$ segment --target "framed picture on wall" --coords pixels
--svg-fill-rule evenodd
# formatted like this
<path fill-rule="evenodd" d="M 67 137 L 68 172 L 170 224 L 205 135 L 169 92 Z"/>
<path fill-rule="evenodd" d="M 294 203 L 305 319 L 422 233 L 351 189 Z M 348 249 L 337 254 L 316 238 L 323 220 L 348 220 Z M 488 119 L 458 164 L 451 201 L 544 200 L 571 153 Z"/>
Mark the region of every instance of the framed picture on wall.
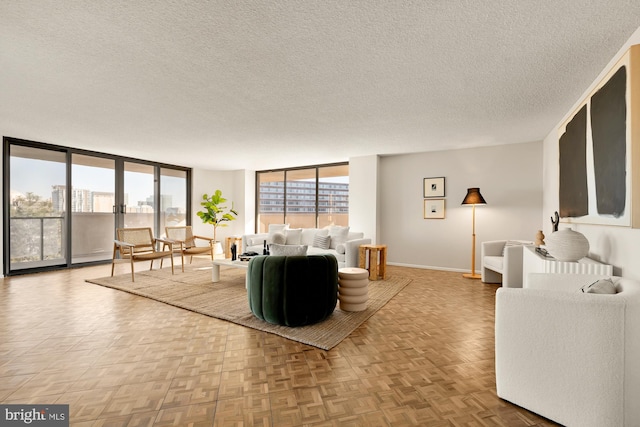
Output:
<path fill-rule="evenodd" d="M 638 195 L 631 185 L 638 179 L 638 170 L 635 166 L 640 158 L 637 151 L 632 149 L 640 142 L 640 122 L 638 112 L 640 104 L 640 67 L 640 45 L 633 45 L 597 85 L 591 94 L 581 101 L 580 106 L 558 130 L 559 184 L 558 188 L 559 202 L 559 214 L 562 222 L 640 227 L 640 210 L 634 208 L 638 203 L 632 199 Z"/>
<path fill-rule="evenodd" d="M 424 199 L 424 219 L 445 219 L 445 199 Z"/>
<path fill-rule="evenodd" d="M 423 178 L 423 197 L 426 198 L 445 197 L 445 177 L 436 177 L 432 178 Z"/>

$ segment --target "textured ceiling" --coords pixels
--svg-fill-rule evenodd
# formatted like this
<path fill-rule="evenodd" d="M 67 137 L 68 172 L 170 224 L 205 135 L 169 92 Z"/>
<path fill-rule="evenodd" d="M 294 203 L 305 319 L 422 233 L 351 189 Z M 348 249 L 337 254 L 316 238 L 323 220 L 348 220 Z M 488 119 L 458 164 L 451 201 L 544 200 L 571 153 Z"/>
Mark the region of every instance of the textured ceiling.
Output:
<path fill-rule="evenodd" d="M 404 153 L 543 140 L 640 25 L 640 2 L 612 0 L 504 1 L 432 0 L 416 1 L 346 0 L 300 1 L 120 1 L 48 0 L 28 1 L 0 0 L 0 131 L 3 135 L 207 169 L 262 169 L 343 161 L 353 156 Z"/>

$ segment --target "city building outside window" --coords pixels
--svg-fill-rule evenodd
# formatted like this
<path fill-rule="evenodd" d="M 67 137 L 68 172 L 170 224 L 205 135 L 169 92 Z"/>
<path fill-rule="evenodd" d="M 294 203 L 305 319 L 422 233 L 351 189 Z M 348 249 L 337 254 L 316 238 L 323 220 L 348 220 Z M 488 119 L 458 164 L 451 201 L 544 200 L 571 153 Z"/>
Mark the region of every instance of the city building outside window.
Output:
<path fill-rule="evenodd" d="M 268 231 L 269 224 L 289 224 L 289 228 L 321 228 L 332 225 L 348 226 L 349 198 L 349 174 L 348 163 L 324 165 L 279 170 L 261 171 L 257 172 L 256 217 L 256 231 L 262 233 Z"/>

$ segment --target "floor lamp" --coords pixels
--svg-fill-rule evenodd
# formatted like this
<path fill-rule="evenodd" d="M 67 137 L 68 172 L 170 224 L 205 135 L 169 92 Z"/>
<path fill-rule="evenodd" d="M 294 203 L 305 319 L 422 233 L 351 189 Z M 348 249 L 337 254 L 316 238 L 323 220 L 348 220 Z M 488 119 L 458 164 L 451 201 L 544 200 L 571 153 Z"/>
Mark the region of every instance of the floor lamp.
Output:
<path fill-rule="evenodd" d="M 486 201 L 481 194 L 479 188 L 468 188 L 466 196 L 461 204 L 464 205 L 472 205 L 472 241 L 471 270 L 471 274 L 463 274 L 463 277 L 473 279 L 480 279 L 481 275 L 475 273 L 475 252 L 476 246 L 475 223 L 475 205 L 485 205 Z"/>

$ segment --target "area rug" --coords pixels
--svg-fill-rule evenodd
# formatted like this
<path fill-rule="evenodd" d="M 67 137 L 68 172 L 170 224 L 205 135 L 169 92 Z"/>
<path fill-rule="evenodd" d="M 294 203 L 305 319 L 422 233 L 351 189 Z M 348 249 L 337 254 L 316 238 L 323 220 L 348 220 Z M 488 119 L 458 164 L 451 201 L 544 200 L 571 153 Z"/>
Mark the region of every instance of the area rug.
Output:
<path fill-rule="evenodd" d="M 250 310 L 245 285 L 246 270 L 227 267 L 221 267 L 220 282 L 215 283 L 211 282 L 211 267 L 187 266 L 183 274 L 178 267 L 174 275 L 167 269 L 135 272 L 135 282 L 131 282 L 131 273 L 86 280 L 86 282 L 124 291 L 188 310 L 262 331 L 272 333 L 296 341 L 326 350 L 330 349 L 337 345 L 410 283 L 411 279 L 400 277 L 389 277 L 385 280 L 373 281 L 369 283 L 369 297 L 367 310 L 359 312 L 347 312 L 340 310 L 339 303 L 332 315 L 324 321 L 316 324 L 295 328 L 271 324 L 255 317 Z"/>

